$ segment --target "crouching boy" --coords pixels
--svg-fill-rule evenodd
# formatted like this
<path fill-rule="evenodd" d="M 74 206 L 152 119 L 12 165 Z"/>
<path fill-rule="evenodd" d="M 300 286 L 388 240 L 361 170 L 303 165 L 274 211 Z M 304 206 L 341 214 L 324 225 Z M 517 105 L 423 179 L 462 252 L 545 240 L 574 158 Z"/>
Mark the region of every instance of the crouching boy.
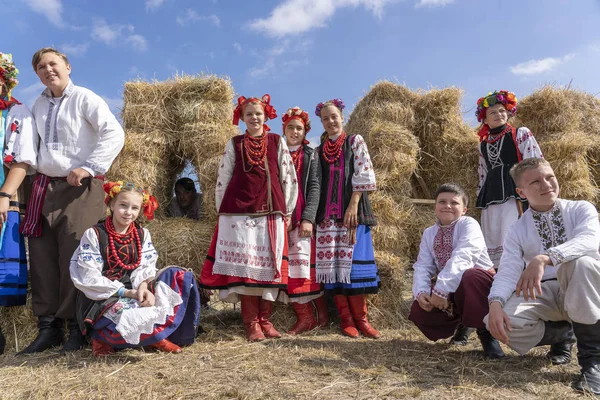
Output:
<path fill-rule="evenodd" d="M 414 265 L 413 293 L 416 300 L 413 302 L 409 317 L 427 338 L 434 341 L 452 336 L 460 322 L 465 327 L 476 328 L 485 356 L 492 359 L 503 358 L 504 354 L 499 344 L 486 329 L 482 318 L 488 313 L 487 298 L 493 279 L 493 265 L 488 255 L 485 241 L 480 227 L 476 220 L 465 215 L 468 204 L 468 198 L 464 190 L 456 184 L 442 184 L 435 193 L 435 213 L 438 219 L 436 223 L 424 231 L 417 261 Z"/>
<path fill-rule="evenodd" d="M 522 355 L 537 345 L 552 345 L 549 355 L 564 364 L 570 360 L 574 332 L 578 347 L 578 360 L 581 367 L 581 374 L 572 384 L 573 389 L 600 394 L 600 271 L 598 248 L 600 241 L 600 229 L 597 210 L 588 201 L 572 201 L 559 199 L 559 185 L 550 164 L 544 159 L 530 158 L 516 165 L 510 171 L 520 196 L 528 199 L 530 207 L 517 222 L 513 224 L 505 241 L 503 256 L 489 296 L 490 310 L 485 320 L 488 328 L 496 338 Z"/>

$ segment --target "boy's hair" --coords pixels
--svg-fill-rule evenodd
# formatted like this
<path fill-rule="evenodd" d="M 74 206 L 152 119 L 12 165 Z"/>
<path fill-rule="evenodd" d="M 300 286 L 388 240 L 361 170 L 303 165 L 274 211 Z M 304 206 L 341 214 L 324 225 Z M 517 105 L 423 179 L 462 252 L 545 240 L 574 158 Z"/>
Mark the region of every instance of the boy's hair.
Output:
<path fill-rule="evenodd" d="M 191 179 L 187 177 L 183 177 L 176 181 L 175 186 L 180 186 L 187 191 L 196 193 L 197 192 L 194 181 Z"/>
<path fill-rule="evenodd" d="M 514 165 L 510 170 L 510 174 L 516 185 L 519 186 L 519 181 L 522 175 L 525 171 L 538 168 L 541 166 L 550 166 L 549 162 L 543 158 L 528 158 Z"/>
<path fill-rule="evenodd" d="M 459 185 L 455 183 L 445 183 L 441 184 L 435 192 L 434 195 L 436 202 L 439 194 L 444 193 L 452 193 L 461 197 L 466 208 L 468 205 L 469 199 L 468 195 L 464 189 Z"/>
<path fill-rule="evenodd" d="M 65 61 L 66 65 L 70 65 L 67 56 L 63 53 L 54 48 L 50 47 L 44 47 L 35 52 L 35 53 L 32 58 L 32 65 L 34 72 L 37 72 L 37 65 L 39 64 L 40 60 L 44 54 L 49 53 L 53 53 L 60 57 Z"/>

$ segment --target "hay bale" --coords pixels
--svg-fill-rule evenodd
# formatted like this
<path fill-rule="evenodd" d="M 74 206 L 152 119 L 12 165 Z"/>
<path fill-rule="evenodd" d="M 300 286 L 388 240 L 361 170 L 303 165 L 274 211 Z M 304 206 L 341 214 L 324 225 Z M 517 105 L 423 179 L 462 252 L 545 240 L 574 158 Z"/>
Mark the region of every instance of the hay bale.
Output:
<path fill-rule="evenodd" d="M 369 317 L 376 326 L 396 329 L 401 328 L 407 321 L 405 317 L 409 311 L 411 302 L 404 299 L 403 293 L 410 292 L 412 283 L 408 270 L 411 264 L 408 258 L 395 252 L 383 251 L 375 251 L 375 258 L 377 263 L 382 285 L 379 294 L 373 296 L 369 296 L 370 306 Z"/>
<path fill-rule="evenodd" d="M 146 226 L 151 234 L 154 245 L 157 250 L 159 257 L 159 267 L 171 265 L 177 265 L 183 268 L 187 268 L 191 269 L 198 274 L 201 272 L 214 231 L 215 226 L 186 218 L 160 218 L 149 222 Z"/>
<path fill-rule="evenodd" d="M 157 82 L 148 82 L 139 80 L 125 83 L 124 88 L 124 104 L 122 114 L 123 125 L 126 130 L 131 130 L 147 132 L 163 132 L 171 127 L 166 106 L 168 99 L 170 88 L 170 84 Z"/>
<path fill-rule="evenodd" d="M 194 158 L 192 161 L 198 176 L 199 181 L 203 192 L 204 210 L 204 214 L 203 221 L 214 224 L 217 222 L 218 216 L 215 203 L 215 191 L 217 179 L 217 174 L 221 161 L 222 156 L 218 155 L 207 159 L 201 158 Z"/>
<path fill-rule="evenodd" d="M 182 138 L 178 142 L 177 153 L 188 159 L 206 159 L 222 153 L 227 143 L 231 138 L 239 133 L 239 128 L 231 123 L 231 120 L 226 123 L 209 123 L 199 122 L 191 124 L 183 124 L 181 131 Z"/>

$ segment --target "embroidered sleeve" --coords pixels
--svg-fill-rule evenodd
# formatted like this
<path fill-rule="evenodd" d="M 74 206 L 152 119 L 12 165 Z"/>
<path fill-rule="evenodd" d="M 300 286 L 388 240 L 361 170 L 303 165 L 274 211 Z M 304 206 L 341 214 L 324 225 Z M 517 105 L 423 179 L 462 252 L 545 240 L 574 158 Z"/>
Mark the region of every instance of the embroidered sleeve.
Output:
<path fill-rule="evenodd" d="M 26 106 L 22 105 L 15 105 L 8 114 L 3 161 L 5 165 L 9 166 L 13 163 L 18 163 L 22 162 L 28 164 L 33 168 L 37 168 L 37 157 L 39 138 L 32 114 Z"/>
<path fill-rule="evenodd" d="M 158 255 L 153 245 L 149 231 L 144 228 L 144 242 L 142 248 L 142 258 L 140 266 L 132 272 L 131 277 L 132 288 L 137 289 L 142 282 L 155 277 L 157 270 L 156 266 Z"/>
<path fill-rule="evenodd" d="M 487 165 L 485 161 L 484 157 L 481 151 L 481 145 L 480 143 L 479 149 L 478 170 L 478 181 L 477 194 L 478 196 L 485 182 L 487 175 Z"/>
<path fill-rule="evenodd" d="M 462 277 L 465 271 L 475 266 L 480 259 L 482 254 L 487 252 L 487 247 L 480 226 L 474 219 L 467 217 L 463 217 L 457 223 L 455 227 L 452 254 L 441 271 L 438 275 L 436 284 L 433 292 L 446 294 L 455 292 L 460 284 Z M 492 267 L 490 260 L 488 268 Z"/>
<path fill-rule="evenodd" d="M 509 299 L 515 290 L 517 284 L 524 269 L 523 248 L 522 240 L 519 234 L 519 229 L 523 224 L 522 219 L 515 223 L 511 226 L 505 240 L 503 253 L 500 262 L 497 274 L 495 275 L 491 290 L 487 301 L 499 301 L 502 305 Z M 530 218 L 526 215 L 521 218 Z"/>
<path fill-rule="evenodd" d="M 278 161 L 280 168 L 280 182 L 282 189 L 286 206 L 286 215 L 291 215 L 296 205 L 298 193 L 298 184 L 297 175 L 293 165 L 292 159 L 284 139 L 279 140 L 278 155 Z"/>
<path fill-rule="evenodd" d="M 98 136 L 98 140 L 94 150 L 82 167 L 92 175 L 104 175 L 108 170 L 112 163 L 123 147 L 124 143 L 124 133 L 123 129 L 103 99 L 96 95 L 90 95 L 85 97 L 83 109 L 85 120 L 91 125 Z"/>
<path fill-rule="evenodd" d="M 434 258 L 433 250 L 432 235 L 435 231 L 432 226 L 424 231 L 417 260 L 413 266 L 413 294 L 416 300 L 421 293 L 431 294 L 431 280 L 437 270 Z"/>
<path fill-rule="evenodd" d="M 118 281 L 112 281 L 102 275 L 104 263 L 99 247 L 97 235 L 94 229 L 90 228 L 84 232 L 79 246 L 72 256 L 70 263 L 70 275 L 75 287 L 84 293 L 86 297 L 92 300 L 106 300 L 118 291 L 124 285 Z"/>
<path fill-rule="evenodd" d="M 572 238 L 557 246 L 547 249 L 547 254 L 551 259 L 554 266 L 558 266 L 562 263 L 571 261 L 585 255 L 595 255 L 598 250 L 598 245 L 600 242 L 600 226 L 596 209 L 592 204 L 586 201 L 579 201 L 571 203 L 574 207 L 569 213 L 563 211 L 563 219 L 568 218 L 573 221 L 573 234 Z"/>
<path fill-rule="evenodd" d="M 354 174 L 352 177 L 352 183 L 353 191 L 357 192 L 376 191 L 376 179 L 371 160 L 366 143 L 365 142 L 361 135 L 355 135 L 354 140 L 352 144 L 352 148 L 354 156 Z"/>
<path fill-rule="evenodd" d="M 522 127 L 517 130 L 516 135 L 516 140 L 518 148 L 522 155 L 522 159 L 533 158 L 544 158 L 538 143 L 529 129 L 525 127 Z"/>
<path fill-rule="evenodd" d="M 228 142 L 222 156 L 217 175 L 217 180 L 215 194 L 217 213 L 219 210 L 227 187 L 232 177 L 235 164 L 235 151 L 233 138 Z"/>

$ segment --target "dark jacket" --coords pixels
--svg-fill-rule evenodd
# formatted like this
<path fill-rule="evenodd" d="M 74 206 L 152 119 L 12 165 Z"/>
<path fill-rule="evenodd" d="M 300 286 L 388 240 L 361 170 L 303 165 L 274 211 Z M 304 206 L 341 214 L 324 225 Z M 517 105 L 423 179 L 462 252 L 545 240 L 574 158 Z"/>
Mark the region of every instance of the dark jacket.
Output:
<path fill-rule="evenodd" d="M 321 175 L 319 166 L 318 153 L 316 150 L 311 148 L 306 145 L 303 145 L 304 152 L 302 174 L 302 187 L 305 200 L 305 207 L 302 213 L 302 219 L 307 220 L 314 224 L 316 223 L 316 217 L 319 205 L 321 182 Z"/>

